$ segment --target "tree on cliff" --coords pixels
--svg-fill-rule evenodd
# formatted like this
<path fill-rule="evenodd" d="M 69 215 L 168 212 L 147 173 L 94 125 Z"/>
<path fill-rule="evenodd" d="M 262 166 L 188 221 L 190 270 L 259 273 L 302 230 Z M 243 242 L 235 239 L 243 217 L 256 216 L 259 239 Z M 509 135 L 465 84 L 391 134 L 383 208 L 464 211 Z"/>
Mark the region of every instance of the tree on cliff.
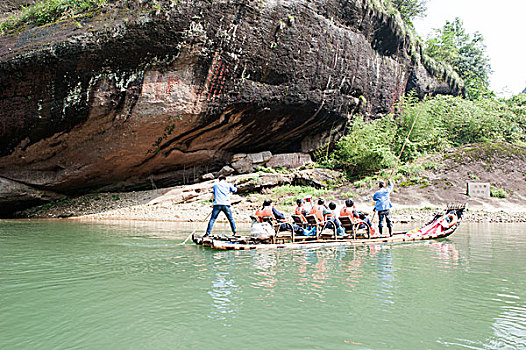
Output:
<path fill-rule="evenodd" d="M 412 23 L 413 20 L 417 17 L 424 17 L 427 9 L 427 0 L 391 0 L 391 1 L 395 8 L 399 11 L 401 15 L 403 20 L 408 23 Z"/>
<path fill-rule="evenodd" d="M 453 22 L 447 21 L 443 28 L 433 30 L 434 34 L 425 42 L 425 50 L 428 55 L 438 61 L 449 64 L 459 75 L 464 80 L 468 97 L 472 100 L 487 96 L 493 95 L 489 88 L 489 76 L 491 69 L 488 56 L 486 54 L 486 48 L 483 37 L 479 32 L 475 32 L 472 38 L 464 29 L 462 20 L 457 17 Z"/>

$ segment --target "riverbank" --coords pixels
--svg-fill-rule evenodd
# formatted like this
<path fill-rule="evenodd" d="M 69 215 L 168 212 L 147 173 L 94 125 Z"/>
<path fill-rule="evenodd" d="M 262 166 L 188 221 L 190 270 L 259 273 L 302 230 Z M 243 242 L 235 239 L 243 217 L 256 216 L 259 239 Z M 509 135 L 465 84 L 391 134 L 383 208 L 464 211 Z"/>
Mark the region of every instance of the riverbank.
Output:
<path fill-rule="evenodd" d="M 119 193 L 107 193 L 91 194 L 47 204 L 19 213 L 18 218 L 60 218 L 85 221 L 122 220 L 188 222 L 197 222 L 206 221 L 211 208 L 211 200 L 192 201 L 185 203 L 178 203 L 170 199 L 170 192 L 165 189 L 154 189 L 156 190 Z M 526 206 L 519 201 L 499 198 L 475 199 L 467 197 L 465 201 L 469 207 L 463 219 L 466 222 L 485 223 L 517 223 L 526 222 Z M 286 192 L 283 186 L 259 193 L 254 193 L 241 196 L 233 195 L 232 212 L 237 222 L 244 223 L 250 223 L 250 217 L 265 198 L 273 198 L 278 209 L 289 216 L 294 210 L 294 206 L 286 203 L 293 203 L 298 194 L 281 195 L 277 198 L 277 192 Z M 443 209 L 446 205 L 439 202 L 433 205 L 427 201 L 418 200 L 408 201 L 406 192 L 410 189 L 399 188 L 392 196 L 393 205 L 392 218 L 395 223 L 419 223 L 427 221 L 438 210 Z M 335 202 L 339 205 L 343 205 L 346 193 L 344 187 L 332 190 L 328 190 L 323 193 L 324 198 Z M 361 210 L 372 213 L 372 203 L 364 196 L 355 199 L 356 206 Z M 220 215 L 219 222 L 224 220 L 224 215 Z"/>

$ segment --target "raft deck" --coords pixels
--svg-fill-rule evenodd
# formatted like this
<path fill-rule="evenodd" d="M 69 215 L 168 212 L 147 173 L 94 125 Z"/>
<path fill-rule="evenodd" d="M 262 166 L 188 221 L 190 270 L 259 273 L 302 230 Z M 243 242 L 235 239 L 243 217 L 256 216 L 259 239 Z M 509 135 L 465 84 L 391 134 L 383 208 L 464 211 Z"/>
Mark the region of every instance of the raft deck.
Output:
<path fill-rule="evenodd" d="M 296 242 L 280 243 L 275 244 L 269 243 L 241 243 L 233 241 L 228 241 L 224 239 L 217 239 L 213 237 L 197 237 L 193 240 L 196 244 L 219 250 L 242 250 L 265 249 L 299 248 L 312 247 L 348 246 L 363 245 L 368 245 L 386 243 L 398 243 L 419 241 L 444 238 L 452 234 L 458 226 L 449 229 L 439 234 L 422 236 L 416 235 L 410 235 L 406 232 L 395 233 L 390 237 L 381 237 L 365 239 L 354 239 L 344 238 L 338 239 L 308 240 Z"/>

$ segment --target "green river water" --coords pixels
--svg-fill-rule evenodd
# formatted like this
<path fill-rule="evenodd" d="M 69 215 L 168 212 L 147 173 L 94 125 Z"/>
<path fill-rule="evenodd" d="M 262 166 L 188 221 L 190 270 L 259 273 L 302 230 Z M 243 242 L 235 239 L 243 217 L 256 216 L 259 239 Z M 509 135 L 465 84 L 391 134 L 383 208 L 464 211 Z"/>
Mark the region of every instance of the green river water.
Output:
<path fill-rule="evenodd" d="M 526 224 L 488 225 L 462 224 L 458 231 L 448 239 L 421 243 L 351 247 L 217 252 L 190 244 L 177 246 L 194 227 L 173 224 L 130 222 L 95 224 L 66 221 L 0 221 L 0 349 L 451 349 L 526 349 Z"/>

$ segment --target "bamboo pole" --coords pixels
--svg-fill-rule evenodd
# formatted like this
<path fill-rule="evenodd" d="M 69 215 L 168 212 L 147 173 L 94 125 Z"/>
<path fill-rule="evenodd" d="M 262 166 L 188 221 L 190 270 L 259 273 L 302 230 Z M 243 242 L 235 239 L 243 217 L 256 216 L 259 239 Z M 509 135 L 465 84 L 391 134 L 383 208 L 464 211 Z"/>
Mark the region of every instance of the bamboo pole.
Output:
<path fill-rule="evenodd" d="M 185 245 L 188 240 L 192 237 L 197 230 L 199 227 L 200 229 L 200 224 L 204 222 L 211 216 L 212 212 L 210 212 L 198 225 L 192 232 L 183 242 L 178 244 L 179 245 Z"/>
<path fill-rule="evenodd" d="M 421 111 L 423 107 L 423 103 L 422 103 L 413 122 L 409 132 L 404 142 L 396 162 L 395 166 L 391 172 L 389 179 L 389 184 L 392 180 L 392 176 L 393 177 L 398 166 L 404 149 L 417 121 Z M 371 222 L 372 223 L 374 219 L 376 214 L 376 210 L 374 210 Z"/>
<path fill-rule="evenodd" d="M 421 111 L 423 107 L 423 102 L 413 122 L 409 132 L 404 142 L 398 157 L 397 160 L 396 164 L 391 173 L 389 179 L 390 182 L 399 164 L 399 162 L 401 158 L 401 156 L 406 145 L 417 121 Z"/>

